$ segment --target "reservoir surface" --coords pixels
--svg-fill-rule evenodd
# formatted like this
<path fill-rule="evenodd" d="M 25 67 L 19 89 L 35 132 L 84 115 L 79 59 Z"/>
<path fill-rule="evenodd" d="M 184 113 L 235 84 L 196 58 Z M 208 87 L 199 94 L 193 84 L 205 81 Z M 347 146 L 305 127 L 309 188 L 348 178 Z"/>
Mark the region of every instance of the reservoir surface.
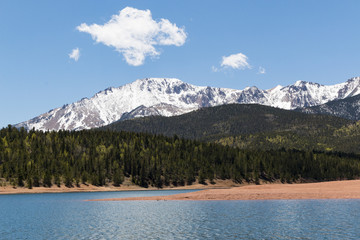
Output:
<path fill-rule="evenodd" d="M 93 199 L 167 195 L 187 192 L 195 190 L 163 190 L 159 191 L 136 191 L 114 192 L 37 194 L 0 195 L 0 239 L 360 239 L 360 200 L 274 200 L 240 201 L 130 201 L 88 202 L 83 200 Z"/>

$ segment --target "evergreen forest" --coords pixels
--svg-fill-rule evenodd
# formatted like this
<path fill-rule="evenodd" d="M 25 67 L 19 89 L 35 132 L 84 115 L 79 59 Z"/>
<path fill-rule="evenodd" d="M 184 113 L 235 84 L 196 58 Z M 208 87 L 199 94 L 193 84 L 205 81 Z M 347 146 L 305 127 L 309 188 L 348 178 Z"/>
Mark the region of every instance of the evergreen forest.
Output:
<path fill-rule="evenodd" d="M 70 188 L 84 184 L 91 184 L 96 186 L 111 185 L 118 186 L 122 184 L 125 178 L 131 180 L 134 184 L 144 187 L 152 186 L 156 187 L 189 185 L 197 181 L 201 183 L 212 182 L 217 179 L 230 179 L 237 183 L 248 182 L 257 184 L 263 181 L 299 182 L 308 181 L 322 181 L 359 178 L 360 174 L 360 156 L 354 153 L 327 152 L 315 150 L 280 149 L 242 149 L 237 147 L 202 141 L 180 138 L 176 135 L 170 136 L 118 131 L 96 130 L 47 132 L 40 131 L 19 129 L 9 126 L 0 130 L 0 183 L 29 188 L 41 186 L 47 187 L 65 185 Z"/>

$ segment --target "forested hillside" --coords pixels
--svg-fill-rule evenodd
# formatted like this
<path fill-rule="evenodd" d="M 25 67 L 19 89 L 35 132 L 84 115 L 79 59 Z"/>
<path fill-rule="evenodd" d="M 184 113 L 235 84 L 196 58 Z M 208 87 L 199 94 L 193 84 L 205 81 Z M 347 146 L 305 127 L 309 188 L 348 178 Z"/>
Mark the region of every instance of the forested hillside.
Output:
<path fill-rule="evenodd" d="M 174 117 L 149 117 L 141 118 L 114 123 L 101 129 L 106 129 L 118 131 L 125 130 L 123 131 L 146 132 L 156 134 L 163 134 L 169 136 L 177 135 L 185 138 L 216 142 L 226 145 L 239 147 L 243 149 L 279 149 L 284 148 L 310 151 L 314 149 L 321 151 L 336 151 L 360 153 L 360 135 L 354 131 L 349 134 L 338 134 L 341 129 L 343 131 L 348 128 L 352 128 L 356 125 L 353 121 L 333 116 L 323 115 L 308 114 L 287 110 L 253 104 L 234 104 L 208 108 L 205 108 L 186 114 Z"/>
<path fill-rule="evenodd" d="M 336 129 L 332 129 L 329 131 L 309 131 L 297 132 L 284 130 L 282 131 L 275 131 L 263 133 L 261 132 L 254 134 L 241 135 L 222 138 L 215 141 L 217 143 L 230 146 L 237 147 L 244 149 L 261 149 L 266 150 L 286 148 L 289 149 L 295 149 L 309 151 L 313 150 L 326 151 L 334 151 L 352 153 L 360 153 L 360 122 L 353 122 Z"/>
<path fill-rule="evenodd" d="M 155 186 L 192 184 L 196 179 L 201 183 L 218 179 L 231 179 L 237 182 L 245 182 L 274 181 L 279 180 L 288 182 L 299 181 L 320 181 L 358 178 L 360 174 L 360 159 L 358 155 L 309 151 L 285 150 L 286 149 L 264 151 L 256 150 L 243 150 L 233 147 L 223 146 L 218 144 L 181 139 L 176 136 L 172 137 L 157 136 L 141 133 L 115 132 L 109 131 L 83 131 L 73 132 L 65 131 L 53 132 L 31 131 L 19 130 L 10 126 L 0 130 L 0 176 L 2 184 L 9 183 L 15 186 L 26 186 L 30 188 L 38 186 L 51 186 L 64 184 L 69 187 L 84 183 L 99 186 L 109 184 L 120 185 L 125 177 L 130 177 L 135 184 L 145 187 L 150 185 Z"/>
<path fill-rule="evenodd" d="M 260 105 L 254 104 L 231 104 L 214 107 L 203 108 L 193 112 L 173 117 L 165 117 L 157 116 L 140 118 L 124 121 L 119 121 L 99 129 L 106 129 L 118 131 L 146 132 L 154 134 L 162 134 L 168 136 L 172 136 L 175 134 L 182 137 L 191 139 L 212 140 L 231 135 L 232 136 L 243 134 L 249 134 L 279 130 L 286 130 L 300 132 L 314 131 L 321 132 L 336 129 L 352 121 L 340 118 L 328 116 L 307 114 Z"/>

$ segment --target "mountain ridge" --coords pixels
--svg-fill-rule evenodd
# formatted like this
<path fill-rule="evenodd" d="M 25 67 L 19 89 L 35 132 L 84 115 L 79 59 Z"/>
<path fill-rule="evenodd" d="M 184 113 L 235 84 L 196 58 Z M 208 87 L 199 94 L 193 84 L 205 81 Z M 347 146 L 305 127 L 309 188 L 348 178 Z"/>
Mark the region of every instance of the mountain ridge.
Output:
<path fill-rule="evenodd" d="M 101 130 L 106 130 L 132 132 L 144 132 L 152 134 L 170 136 L 177 135 L 180 137 L 188 139 L 204 140 L 206 141 L 219 138 L 219 136 L 223 137 L 247 134 L 263 133 L 273 131 L 289 131 L 306 132 L 310 128 L 315 131 L 326 131 L 330 125 L 334 130 L 352 122 L 349 120 L 332 116 L 307 114 L 296 111 L 293 111 L 256 104 L 230 104 L 219 106 L 202 108 L 182 115 L 169 117 L 159 116 L 150 116 L 142 118 L 137 118 L 124 121 L 120 120 L 98 129 Z"/>
<path fill-rule="evenodd" d="M 339 99 L 328 102 L 327 103 L 316 106 L 305 108 L 295 109 L 298 111 L 311 114 L 323 114 L 335 116 L 344 118 L 357 121 L 358 120 L 360 120 L 360 95 L 357 95 L 343 99 Z"/>
<path fill-rule="evenodd" d="M 343 83 L 332 85 L 324 85 L 302 81 L 298 81 L 294 84 L 283 87 L 279 86 L 266 90 L 262 90 L 254 86 L 239 90 L 234 89 L 192 85 L 175 78 L 151 78 L 139 79 L 131 83 L 116 88 L 110 87 L 97 93 L 92 98 L 83 98 L 79 101 L 56 108 L 29 120 L 15 125 L 14 126 L 18 128 L 45 130 L 78 130 L 95 128 L 110 124 L 122 118 L 126 119 L 151 115 L 172 116 L 180 115 L 204 107 L 208 107 L 236 103 L 244 104 L 247 103 L 266 105 L 284 109 L 295 109 L 301 107 L 309 107 L 319 105 L 336 99 L 340 99 L 356 95 L 360 93 L 360 76 L 349 80 Z"/>
<path fill-rule="evenodd" d="M 137 118 L 124 121 L 118 121 L 98 129 L 99 131 L 110 130 L 108 131 L 146 133 L 171 137 L 175 135 L 181 138 L 209 142 L 214 142 L 229 146 L 245 149 L 266 150 L 279 149 L 283 148 L 309 151 L 313 150 L 322 151 L 335 151 L 351 153 L 360 153 L 360 147 L 358 143 L 360 140 L 360 121 L 356 122 L 351 120 L 334 116 L 322 114 L 308 114 L 296 111 L 282 109 L 255 104 L 230 104 L 205 108 L 181 115 L 169 117 L 157 116 L 150 116 L 142 118 Z"/>

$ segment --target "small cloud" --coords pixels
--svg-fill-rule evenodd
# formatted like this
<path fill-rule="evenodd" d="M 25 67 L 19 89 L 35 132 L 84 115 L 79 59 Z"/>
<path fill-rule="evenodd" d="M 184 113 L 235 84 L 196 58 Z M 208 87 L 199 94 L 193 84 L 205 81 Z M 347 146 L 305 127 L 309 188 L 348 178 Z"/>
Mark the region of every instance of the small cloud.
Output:
<path fill-rule="evenodd" d="M 80 56 L 80 52 L 79 48 L 75 48 L 75 50 L 74 48 L 70 54 L 68 54 L 70 59 L 73 59 L 77 62 Z"/>
<path fill-rule="evenodd" d="M 229 56 L 223 56 L 222 59 L 221 63 L 221 67 L 228 68 L 239 69 L 241 70 L 250 69 L 252 68 L 250 64 L 248 62 L 248 57 L 245 55 L 241 53 L 237 53 L 239 54 L 233 54 Z"/>
<path fill-rule="evenodd" d="M 265 74 L 266 73 L 266 69 L 260 66 L 258 70 L 258 74 Z"/>
<path fill-rule="evenodd" d="M 219 70 L 217 67 L 213 66 L 211 68 L 212 72 L 218 72 Z"/>
<path fill-rule="evenodd" d="M 150 10 L 140 10 L 131 7 L 127 7 L 119 11 L 119 15 L 113 15 L 109 21 L 103 25 L 94 24 L 90 25 L 83 23 L 77 27 L 77 30 L 81 32 L 89 33 L 96 42 L 110 47 L 114 47 L 116 51 L 122 54 L 129 65 L 138 66 L 144 64 L 145 59 L 148 55 L 152 57 L 160 55 L 160 53 L 155 47 L 157 45 L 170 45 L 181 46 L 185 43 L 187 36 L 184 27 L 180 28 L 166 19 L 160 19 L 159 21 L 155 21 L 152 17 Z"/>

